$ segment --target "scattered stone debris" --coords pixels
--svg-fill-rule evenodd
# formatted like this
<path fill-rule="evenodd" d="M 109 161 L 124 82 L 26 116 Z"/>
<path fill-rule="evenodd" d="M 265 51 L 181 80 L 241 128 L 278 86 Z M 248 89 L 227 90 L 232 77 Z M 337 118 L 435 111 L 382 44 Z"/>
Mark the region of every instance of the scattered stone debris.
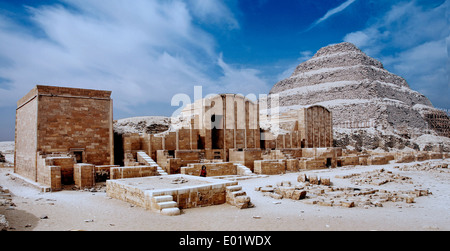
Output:
<path fill-rule="evenodd" d="M 172 180 L 171 184 L 180 184 L 187 183 L 188 181 L 188 180 L 182 177 L 179 177 L 177 178 L 173 180 Z"/>
<path fill-rule="evenodd" d="M 443 173 L 446 172 L 450 172 L 450 170 L 448 167 L 449 163 L 436 163 L 425 162 L 421 163 L 417 163 L 412 165 L 405 165 L 401 167 L 400 166 L 396 166 L 393 168 L 397 168 L 401 171 L 431 171 Z"/>
<path fill-rule="evenodd" d="M 415 198 L 431 194 L 430 190 L 423 190 L 419 189 L 402 191 L 390 191 L 383 189 L 364 188 L 352 187 L 342 187 L 332 186 L 330 178 L 313 175 L 300 174 L 298 177 L 298 184 L 292 184 L 288 181 L 279 182 L 275 187 L 268 185 L 264 187 L 256 187 L 255 190 L 262 192 L 264 196 L 269 196 L 275 199 L 285 199 L 300 200 L 307 204 L 316 204 L 322 206 L 338 206 L 347 208 L 358 207 L 368 208 L 371 207 L 383 207 L 383 203 L 390 202 L 397 202 L 414 203 Z M 402 176 L 382 169 L 361 174 L 353 174 L 342 176 L 337 176 L 337 178 L 346 178 L 355 179 L 354 182 L 360 184 L 366 183 L 379 186 L 388 182 L 392 182 L 396 181 L 403 182 L 410 182 L 408 177 Z"/>
<path fill-rule="evenodd" d="M 12 202 L 12 198 L 9 189 L 4 187 L 0 186 L 0 206 L 2 207 L 6 207 L 6 210 L 15 210 L 13 209 L 17 206 Z M 7 231 L 10 227 L 9 223 L 4 215 L 0 214 L 0 231 Z"/>
<path fill-rule="evenodd" d="M 9 228 L 9 223 L 4 215 L 0 214 L 0 231 L 7 231 Z"/>
<path fill-rule="evenodd" d="M 72 190 L 76 190 L 84 192 L 99 193 L 106 193 L 106 183 L 104 182 L 99 182 L 101 183 L 97 183 L 94 187 L 90 187 L 80 188 L 76 186 L 73 186 Z"/>
<path fill-rule="evenodd" d="M 379 169 L 377 170 L 364 172 L 360 174 L 355 174 L 340 176 L 334 176 L 337 178 L 341 178 L 343 179 L 350 178 L 352 183 L 356 185 L 367 184 L 379 186 L 386 184 L 390 182 L 397 182 L 408 183 L 412 184 L 410 177 L 402 176 L 398 174 L 394 174 L 390 171 L 386 171 L 385 169 Z"/>
<path fill-rule="evenodd" d="M 306 192 L 303 186 L 292 186 L 291 182 L 289 181 L 282 181 L 284 182 L 279 182 L 275 188 L 270 185 L 268 185 L 264 187 L 256 187 L 255 190 L 258 191 L 262 192 L 265 196 L 269 196 L 275 199 L 279 200 L 284 198 L 288 198 L 294 200 L 300 200 L 306 198 Z"/>

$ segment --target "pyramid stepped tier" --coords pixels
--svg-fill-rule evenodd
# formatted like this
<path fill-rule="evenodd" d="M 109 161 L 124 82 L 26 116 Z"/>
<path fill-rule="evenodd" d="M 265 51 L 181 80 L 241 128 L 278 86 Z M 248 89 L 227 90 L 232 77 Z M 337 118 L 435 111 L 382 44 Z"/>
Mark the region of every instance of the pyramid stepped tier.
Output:
<path fill-rule="evenodd" d="M 392 128 L 403 127 L 425 129 L 428 124 L 423 117 L 423 110 L 434 109 L 429 99 L 422 94 L 411 89 L 405 79 L 387 71 L 379 61 L 368 56 L 351 43 L 341 43 L 322 48 L 309 60 L 299 65 L 290 77 L 277 83 L 270 92 L 268 103 L 270 108 L 271 103 L 270 99 L 276 97 L 275 94 L 279 95 L 279 103 L 280 111 L 287 111 L 310 105 L 321 105 L 331 110 L 333 114 L 333 125 L 339 125 L 352 124 L 377 126 L 381 125 L 386 128 Z"/>

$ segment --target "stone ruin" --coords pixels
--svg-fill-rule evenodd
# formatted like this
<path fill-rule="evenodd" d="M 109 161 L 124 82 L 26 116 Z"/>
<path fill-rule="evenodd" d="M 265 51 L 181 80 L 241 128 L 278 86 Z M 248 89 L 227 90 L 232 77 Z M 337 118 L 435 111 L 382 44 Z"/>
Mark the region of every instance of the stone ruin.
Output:
<path fill-rule="evenodd" d="M 4 207 L 9 208 L 17 206 L 12 202 L 11 194 L 8 188 L 7 188 L 0 186 L 0 207 Z M 4 215 L 0 214 L 0 232 L 2 231 L 6 231 L 10 228 L 9 223 Z"/>
<path fill-rule="evenodd" d="M 52 192 L 75 186 L 79 189 L 90 189 L 105 181 L 107 192 L 118 199 L 130 200 L 119 195 L 126 190 L 114 189 L 122 181 L 135 178 L 143 179 L 157 177 L 164 179 L 173 175 L 199 176 L 202 166 L 206 166 L 208 178 L 237 180 L 241 177 L 256 177 L 302 171 L 356 165 L 383 165 L 393 161 L 401 163 L 427 159 L 448 158 L 448 153 L 423 152 L 399 153 L 356 152 L 333 146 L 333 120 L 331 111 L 320 105 L 309 106 L 278 114 L 260 113 L 262 103 L 252 101 L 241 95 L 233 94 L 223 94 L 199 100 L 185 108 L 178 117 L 173 119 L 167 131 L 159 132 L 156 127 L 143 133 L 119 134 L 114 132 L 113 124 L 111 91 L 106 91 L 46 86 L 39 85 L 18 101 L 16 113 L 15 157 L 14 172 L 28 181 L 37 185 L 45 192 Z M 242 209 L 251 205 L 250 199 L 242 195 L 236 184 L 222 186 L 218 196 L 209 194 L 213 203 L 230 203 Z M 283 196 L 304 198 L 304 193 L 291 188 L 288 192 L 282 192 Z M 177 207 L 182 208 L 186 203 L 172 195 L 164 195 L 163 201 L 170 196 L 177 202 Z M 305 188 L 309 194 L 314 194 L 310 188 L 316 185 L 313 178 Z M 151 209 L 148 198 L 135 203 Z M 206 185 L 204 189 L 214 190 L 215 185 Z M 326 181 L 321 179 L 322 187 Z"/>
<path fill-rule="evenodd" d="M 265 196 L 269 196 L 277 200 L 284 199 L 300 200 L 306 204 L 312 204 L 322 206 L 337 206 L 346 208 L 359 207 L 367 208 L 374 207 L 383 207 L 383 203 L 396 202 L 414 203 L 415 198 L 432 194 L 429 190 L 420 189 L 408 190 L 393 190 L 381 189 L 381 186 L 389 182 L 393 182 L 406 183 L 411 182 L 409 177 L 399 175 L 383 169 L 379 169 L 374 171 L 336 176 L 335 179 L 350 179 L 356 187 L 341 187 L 333 185 L 329 177 L 319 177 L 315 175 L 308 176 L 303 173 L 298 176 L 298 184 L 293 184 L 289 181 L 279 182 L 276 186 L 268 185 L 264 187 L 256 187 L 255 190 L 262 192 Z M 362 184 L 370 184 L 378 187 L 376 188 L 358 188 L 357 186 Z"/>
<path fill-rule="evenodd" d="M 227 203 L 240 209 L 247 208 L 252 206 L 250 199 L 236 181 L 229 181 L 221 179 L 205 178 L 194 176 L 177 174 L 179 175 L 174 175 L 159 177 L 150 177 L 130 179 L 107 180 L 107 195 L 113 198 L 119 199 L 131 203 L 149 210 L 155 211 L 165 215 L 179 215 L 182 209 L 209 206 Z"/>
<path fill-rule="evenodd" d="M 426 134 L 441 135 L 445 144 L 439 148 L 449 152 L 450 145 L 444 137 L 450 137 L 450 118 L 446 112 L 434 107 L 428 98 L 423 94 L 411 89 L 409 85 L 405 79 L 386 70 L 381 62 L 367 55 L 353 44 L 345 42 L 323 47 L 310 59 L 298 65 L 291 76 L 276 83 L 271 90 L 268 97 L 276 96 L 280 99 L 276 106 L 283 111 L 295 110 L 313 104 L 324 106 L 333 113 L 334 139 L 338 141 L 338 145 L 344 147 L 351 146 L 357 148 L 374 149 L 379 147 L 385 149 L 393 148 L 402 150 L 405 146 L 419 150 L 426 150 L 422 147 L 419 147 L 417 137 Z M 354 139 L 354 136 L 362 140 Z"/>

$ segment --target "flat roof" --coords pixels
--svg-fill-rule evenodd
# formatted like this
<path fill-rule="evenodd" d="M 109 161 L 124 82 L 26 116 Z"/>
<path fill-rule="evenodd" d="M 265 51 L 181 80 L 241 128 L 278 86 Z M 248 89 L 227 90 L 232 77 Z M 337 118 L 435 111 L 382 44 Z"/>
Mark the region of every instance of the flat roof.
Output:
<path fill-rule="evenodd" d="M 111 91 L 100 90 L 88 89 L 77 88 L 54 86 L 36 85 L 30 92 L 20 99 L 17 103 L 17 107 L 21 106 L 33 98 L 38 95 L 54 96 L 65 97 L 71 97 L 90 98 L 107 99 L 111 99 Z"/>

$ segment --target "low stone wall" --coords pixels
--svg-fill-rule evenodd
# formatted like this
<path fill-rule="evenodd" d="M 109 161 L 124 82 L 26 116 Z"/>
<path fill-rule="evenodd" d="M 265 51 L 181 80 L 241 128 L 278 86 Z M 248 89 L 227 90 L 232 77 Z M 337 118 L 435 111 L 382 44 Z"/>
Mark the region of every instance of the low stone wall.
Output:
<path fill-rule="evenodd" d="M 384 165 L 389 163 L 389 157 L 385 156 L 370 156 L 367 160 L 367 165 Z"/>
<path fill-rule="evenodd" d="M 159 210 L 155 198 L 163 196 L 172 196 L 173 201 L 177 203 L 179 209 L 183 209 L 207 206 L 223 204 L 227 202 L 227 187 L 236 186 L 239 182 L 185 175 L 169 175 L 171 176 L 137 178 L 132 180 L 121 179 L 117 180 L 107 180 L 107 195 L 113 198 L 122 200 L 144 208 L 148 210 Z M 185 181 L 177 183 L 173 181 Z"/>
<path fill-rule="evenodd" d="M 407 163 L 414 162 L 416 158 L 416 155 L 413 153 L 398 153 L 396 157 L 396 163 Z"/>
<path fill-rule="evenodd" d="M 75 184 L 78 188 L 90 188 L 94 186 L 95 186 L 95 166 L 91 164 L 84 164 L 80 163 L 74 165 L 73 175 Z"/>
<path fill-rule="evenodd" d="M 340 157 L 341 162 L 341 166 L 358 165 L 359 165 L 359 157 L 357 156 L 342 156 L 344 157 Z"/>
<path fill-rule="evenodd" d="M 157 166 L 133 166 L 131 167 L 114 167 L 110 169 L 110 179 L 115 179 L 134 178 L 139 177 L 156 176 L 158 175 L 157 168 Z"/>
<path fill-rule="evenodd" d="M 287 159 L 286 162 L 286 170 L 288 171 L 295 172 L 299 171 L 299 160 L 297 159 Z"/>
<path fill-rule="evenodd" d="M 326 163 L 326 159 L 304 159 L 304 158 L 299 160 L 299 169 L 304 170 L 310 170 L 323 169 L 327 168 Z"/>
<path fill-rule="evenodd" d="M 196 176 L 200 176 L 201 170 L 203 165 L 206 166 L 207 176 L 207 177 L 216 176 L 233 175 L 237 175 L 237 169 L 235 165 L 233 163 L 229 162 L 220 162 L 216 163 L 192 163 L 187 165 L 189 166 L 185 167 L 181 167 L 181 174 L 191 175 Z"/>
<path fill-rule="evenodd" d="M 286 164 L 285 160 L 258 160 L 254 161 L 254 173 L 256 174 L 260 174 L 273 175 L 282 174 L 286 173 Z"/>

